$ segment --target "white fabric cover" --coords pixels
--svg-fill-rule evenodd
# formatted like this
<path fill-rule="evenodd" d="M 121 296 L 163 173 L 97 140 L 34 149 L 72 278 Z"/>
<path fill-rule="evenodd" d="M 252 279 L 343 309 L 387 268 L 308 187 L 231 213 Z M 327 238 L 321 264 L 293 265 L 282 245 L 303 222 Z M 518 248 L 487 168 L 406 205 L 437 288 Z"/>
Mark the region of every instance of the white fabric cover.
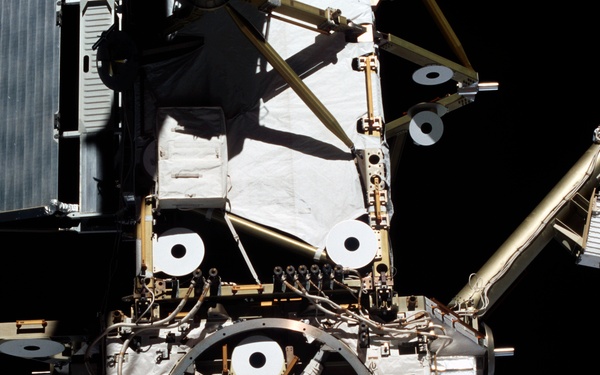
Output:
<path fill-rule="evenodd" d="M 360 217 L 367 212 L 359 175 L 350 149 L 327 128 L 239 30 L 224 8 L 209 13 L 179 31 L 179 35 L 195 35 L 204 37 L 204 45 L 194 52 L 178 58 L 146 66 L 146 75 L 157 106 L 222 106 L 227 125 L 229 191 L 227 208 L 231 213 L 290 234 L 316 247 L 323 248 L 328 231 L 339 222 Z M 274 49 L 294 70 L 344 129 L 357 149 L 382 148 L 387 156 L 387 146 L 376 137 L 358 134 L 357 122 L 367 114 L 367 96 L 365 72 L 352 69 L 352 59 L 376 52 L 374 42 L 346 42 L 343 32 L 326 35 L 273 18 L 243 2 L 231 0 L 232 5 L 260 30 Z M 331 0 L 327 1 L 308 0 L 303 2 L 322 9 L 329 7 L 340 9 L 343 16 L 359 24 L 374 22 L 370 1 Z M 383 117 L 380 81 L 373 78 L 372 85 L 375 115 Z M 388 209 L 390 217 L 392 212 L 390 203 Z"/>

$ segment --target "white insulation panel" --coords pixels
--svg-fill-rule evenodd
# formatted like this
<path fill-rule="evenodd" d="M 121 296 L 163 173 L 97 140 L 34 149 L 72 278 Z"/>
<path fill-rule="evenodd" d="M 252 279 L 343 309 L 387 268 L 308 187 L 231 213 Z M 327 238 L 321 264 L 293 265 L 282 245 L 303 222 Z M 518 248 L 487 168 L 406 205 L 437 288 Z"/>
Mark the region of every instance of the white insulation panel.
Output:
<path fill-rule="evenodd" d="M 161 108 L 157 110 L 158 158 L 158 196 L 160 208 L 224 208 L 227 190 L 227 145 L 225 131 L 225 121 L 222 110 L 218 108 L 194 107 L 179 107 L 175 108 Z"/>

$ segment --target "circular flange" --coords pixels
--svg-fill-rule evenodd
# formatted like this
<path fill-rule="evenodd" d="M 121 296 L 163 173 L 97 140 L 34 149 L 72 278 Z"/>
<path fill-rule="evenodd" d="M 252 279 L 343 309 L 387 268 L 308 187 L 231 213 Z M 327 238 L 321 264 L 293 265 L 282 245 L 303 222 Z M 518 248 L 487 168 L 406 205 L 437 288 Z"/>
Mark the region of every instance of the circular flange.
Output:
<path fill-rule="evenodd" d="M 417 83 L 423 85 L 436 85 L 444 83 L 451 79 L 454 76 L 454 72 L 450 68 L 440 65 L 429 65 L 421 68 L 415 71 L 412 76 L 413 80 Z"/>
<path fill-rule="evenodd" d="M 330 334 L 313 326 L 302 322 L 280 318 L 259 318 L 238 322 L 217 331 L 201 341 L 191 349 L 189 353 L 179 359 L 168 375 L 184 375 L 186 370 L 195 363 L 196 359 L 214 345 L 223 340 L 239 335 L 258 332 L 268 329 L 280 329 L 300 333 L 326 345 L 341 355 L 355 371 L 357 375 L 370 375 L 372 374 L 356 354 L 344 343 Z"/>
<path fill-rule="evenodd" d="M 65 348 L 63 344 L 49 339 L 17 339 L 13 340 L 9 340 L 0 344 L 0 352 L 6 354 L 23 358 L 39 358 L 50 357 L 63 352 Z"/>
<path fill-rule="evenodd" d="M 366 266 L 377 256 L 378 240 L 372 228 L 366 223 L 356 220 L 346 220 L 337 224 L 329 231 L 326 241 L 326 250 L 328 255 L 332 261 L 343 266 L 351 268 L 360 268 Z"/>
<path fill-rule="evenodd" d="M 411 119 L 409 125 L 409 133 L 414 142 L 419 145 L 427 146 L 435 144 L 441 137 L 443 133 L 443 124 L 440 118 L 436 113 L 429 111 L 423 111 L 414 115 Z"/>

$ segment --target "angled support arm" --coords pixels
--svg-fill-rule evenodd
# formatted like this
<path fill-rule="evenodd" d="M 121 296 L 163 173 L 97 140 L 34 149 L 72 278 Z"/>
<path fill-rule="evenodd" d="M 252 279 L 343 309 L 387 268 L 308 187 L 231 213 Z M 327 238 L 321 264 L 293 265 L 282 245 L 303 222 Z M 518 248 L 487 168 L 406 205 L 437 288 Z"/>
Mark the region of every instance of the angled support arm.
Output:
<path fill-rule="evenodd" d="M 285 61 L 252 25 L 230 5 L 226 5 L 226 9 L 236 24 L 242 32 L 283 78 L 311 110 L 331 132 L 335 134 L 344 144 L 354 151 L 354 145 L 352 141 L 335 118 L 301 79 Z"/>

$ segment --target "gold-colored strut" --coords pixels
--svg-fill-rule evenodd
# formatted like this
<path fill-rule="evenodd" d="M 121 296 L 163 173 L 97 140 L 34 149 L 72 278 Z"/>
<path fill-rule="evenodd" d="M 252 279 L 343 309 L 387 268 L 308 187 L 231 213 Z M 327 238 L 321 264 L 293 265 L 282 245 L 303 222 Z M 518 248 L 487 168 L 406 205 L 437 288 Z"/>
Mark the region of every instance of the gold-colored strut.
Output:
<path fill-rule="evenodd" d="M 348 32 L 359 35 L 365 32 L 365 27 L 355 24 L 350 20 L 343 16 L 341 10 L 330 8 L 322 9 L 294 0 L 280 0 L 277 5 L 273 5 L 273 2 L 268 0 L 245 0 L 263 11 L 277 13 L 292 20 L 297 20 L 313 26 L 316 30 L 328 33 L 333 32 Z"/>
<path fill-rule="evenodd" d="M 367 201 L 373 205 L 373 214 L 369 216 L 369 224 L 377 237 L 379 248 L 372 268 L 373 288 L 389 288 L 393 286 L 393 271 L 391 268 L 392 263 L 389 242 L 388 223 L 384 219 L 384 214 L 382 206 L 386 202 L 382 202 L 382 192 L 380 187 L 382 180 L 382 176 L 376 174 L 370 180 L 369 175 L 368 168 L 361 164 L 359 169 L 368 191 Z M 363 121 L 362 131 L 366 134 L 382 138 L 384 133 L 383 124 L 381 117 L 375 115 L 374 110 L 372 84 L 372 74 L 377 71 L 377 57 L 373 54 L 358 57 L 358 63 L 357 70 L 364 70 L 365 74 L 365 78 L 367 101 L 367 114 Z M 365 152 L 364 157 L 368 157 L 369 152 Z M 385 168 L 382 168 L 381 173 L 385 173 Z M 372 185 L 372 189 L 367 187 Z"/>
<path fill-rule="evenodd" d="M 468 86 L 479 81 L 478 74 L 472 68 L 464 66 L 403 39 L 391 34 L 384 34 L 379 44 L 380 49 L 402 58 L 420 66 L 437 65 L 445 66 L 452 70 L 454 74 L 452 80 L 462 84 L 464 86 Z"/>
<path fill-rule="evenodd" d="M 372 73 L 377 71 L 377 57 L 374 54 L 358 57 L 358 70 L 363 70 L 365 73 L 365 81 L 367 100 L 367 115 L 362 119 L 363 123 L 362 125 L 364 133 L 370 135 L 381 137 L 383 133 L 382 128 L 382 122 L 381 117 L 375 116 L 374 111 L 372 84 Z"/>
<path fill-rule="evenodd" d="M 392 267 L 389 239 L 389 232 L 387 228 L 374 231 L 380 241 L 381 249 L 381 256 L 373 262 L 372 273 L 374 277 L 374 287 L 379 286 L 385 288 L 392 288 L 394 284 L 393 278 L 396 271 Z M 379 285 L 383 279 L 387 280 L 385 285 Z M 385 273 L 385 277 L 383 277 L 383 273 Z M 384 265 L 384 268 L 379 266 Z"/>
<path fill-rule="evenodd" d="M 446 112 L 447 113 L 470 103 L 474 100 L 457 93 L 454 93 L 443 97 L 429 103 L 434 103 L 444 107 Z M 386 122 L 386 137 L 389 139 L 408 132 L 410 121 L 412 117 L 408 114 L 406 114 L 401 117 L 392 121 Z"/>
<path fill-rule="evenodd" d="M 470 69 L 473 69 L 464 49 L 461 43 L 435 0 L 423 0 L 423 2 L 427 8 L 430 14 L 436 23 L 450 47 L 464 66 Z"/>
<path fill-rule="evenodd" d="M 228 363 L 228 359 L 227 344 L 224 344 L 222 347 L 222 374 L 225 375 L 229 374 Z"/>
<path fill-rule="evenodd" d="M 382 134 L 380 126 L 376 126 L 376 119 L 374 113 L 373 104 L 372 81 L 372 72 L 377 70 L 377 61 L 375 55 L 366 56 L 365 63 L 365 77 L 366 81 L 367 101 L 367 114 L 368 128 L 370 132 L 369 134 L 379 136 Z"/>
<path fill-rule="evenodd" d="M 376 221 L 376 225 L 380 225 L 382 220 L 381 208 L 380 191 L 379 186 L 380 182 L 380 178 L 379 176 L 375 176 L 373 181 L 374 187 L 374 208 Z"/>
<path fill-rule="evenodd" d="M 318 248 L 275 231 L 266 227 L 228 212 L 227 214 L 236 230 L 241 230 L 254 236 L 271 242 L 279 246 L 284 247 L 297 254 L 313 258 L 316 261 L 326 261 L 326 251 L 319 252 Z M 225 225 L 225 220 L 223 216 L 218 214 L 213 215 L 209 215 L 208 211 L 201 209 L 197 209 L 193 211 L 206 217 L 219 222 Z"/>
<path fill-rule="evenodd" d="M 283 375 L 289 375 L 292 370 L 300 358 L 298 356 L 294 355 L 294 356 L 289 362 L 286 367 L 286 369 Z"/>
<path fill-rule="evenodd" d="M 376 71 L 376 64 L 374 64 L 374 55 L 365 56 L 364 61 L 365 69 L 364 67 L 366 84 L 367 96 L 367 114 L 370 121 L 374 117 L 373 108 L 373 102 L 371 76 L 371 72 L 372 70 Z"/>
<path fill-rule="evenodd" d="M 137 241 L 138 251 L 140 252 L 141 264 L 140 263 L 142 269 L 137 271 L 149 271 L 152 275 L 153 271 L 153 259 L 152 246 L 153 224 L 153 196 L 146 196 L 140 210 L 140 217 L 137 226 Z"/>
<path fill-rule="evenodd" d="M 225 5 L 226 9 L 240 30 L 255 47 L 267 60 L 286 82 L 295 92 L 327 128 L 334 134 L 347 146 L 354 151 L 354 145 L 352 141 L 335 118 L 310 89 L 306 85 L 287 63 L 272 47 L 256 29 L 236 10 L 229 5 Z"/>
<path fill-rule="evenodd" d="M 273 17 L 303 27 L 307 27 L 321 33 L 342 32 L 346 33 L 352 36 L 357 37 L 366 31 L 365 27 L 355 23 L 343 16 L 341 10 L 332 8 L 321 9 L 295 0 L 280 0 L 276 2 L 269 0 L 244 0 L 248 3 L 255 7 L 260 11 L 270 14 Z M 198 20 L 208 13 L 216 11 L 227 5 L 228 0 L 214 1 L 210 4 L 202 4 L 203 0 L 191 0 L 192 5 L 191 9 L 184 11 L 182 15 L 174 14 L 168 17 L 163 32 L 164 35 L 169 35 L 179 30 L 188 24 Z"/>

